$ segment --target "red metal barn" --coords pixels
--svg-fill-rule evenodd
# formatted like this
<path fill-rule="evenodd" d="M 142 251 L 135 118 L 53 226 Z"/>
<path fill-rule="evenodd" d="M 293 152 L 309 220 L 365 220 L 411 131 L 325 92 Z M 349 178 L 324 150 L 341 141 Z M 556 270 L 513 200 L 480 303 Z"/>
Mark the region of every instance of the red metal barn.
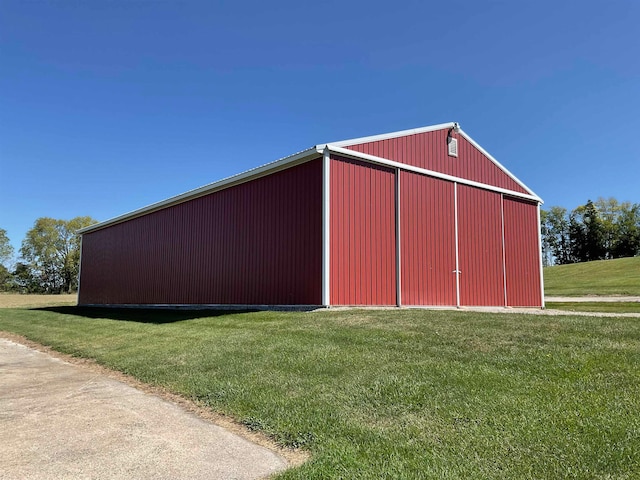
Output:
<path fill-rule="evenodd" d="M 386 134 L 318 145 L 297 154 L 81 230 L 82 243 L 79 305 L 191 306 L 369 305 L 426 306 L 543 306 L 539 217 L 540 199 L 455 124 L 451 123 Z"/>

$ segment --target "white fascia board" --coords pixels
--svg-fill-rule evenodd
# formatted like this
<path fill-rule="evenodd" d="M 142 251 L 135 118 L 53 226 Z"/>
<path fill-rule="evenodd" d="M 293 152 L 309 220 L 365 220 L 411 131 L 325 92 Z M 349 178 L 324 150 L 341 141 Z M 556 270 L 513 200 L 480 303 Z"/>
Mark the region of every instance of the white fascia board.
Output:
<path fill-rule="evenodd" d="M 81 229 L 76 232 L 80 234 L 88 233 L 156 211 L 230 187 L 263 176 L 282 170 L 309 160 L 314 157 L 323 154 L 315 147 L 308 149 L 292 155 L 246 171 L 172 197 L 93 225 Z"/>
<path fill-rule="evenodd" d="M 514 175 L 496 159 L 490 154 L 474 140 L 465 132 L 461 128 L 458 133 L 463 137 L 476 148 L 484 155 L 488 158 L 513 180 L 532 196 L 536 198 L 536 199 L 540 204 L 544 203 L 542 199 L 538 196 L 528 187 Z"/>
<path fill-rule="evenodd" d="M 543 202 L 537 195 L 526 194 L 499 187 L 445 174 L 431 170 L 421 168 L 375 156 L 340 147 L 333 144 L 327 144 L 326 147 L 331 151 L 346 157 L 350 158 L 363 160 L 389 167 L 417 173 L 458 183 L 506 194 L 515 197 L 541 203 Z"/>
<path fill-rule="evenodd" d="M 331 142 L 330 145 L 340 147 L 357 145 L 371 142 L 418 134 L 444 129 L 453 128 L 456 122 L 447 123 L 399 131 L 389 133 L 346 140 L 335 142 Z"/>

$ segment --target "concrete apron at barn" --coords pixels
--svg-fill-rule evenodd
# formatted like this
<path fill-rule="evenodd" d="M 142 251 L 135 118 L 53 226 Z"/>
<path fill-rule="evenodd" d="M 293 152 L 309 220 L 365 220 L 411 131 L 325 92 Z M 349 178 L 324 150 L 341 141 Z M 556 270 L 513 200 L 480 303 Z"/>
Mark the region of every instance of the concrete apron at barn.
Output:
<path fill-rule="evenodd" d="M 0 478 L 5 479 L 51 479 L 55 478 L 148 479 L 250 479 L 263 478 L 288 467 L 286 460 L 270 450 L 206 421 L 170 402 L 78 365 L 74 365 L 14 342 L 0 338 Z"/>

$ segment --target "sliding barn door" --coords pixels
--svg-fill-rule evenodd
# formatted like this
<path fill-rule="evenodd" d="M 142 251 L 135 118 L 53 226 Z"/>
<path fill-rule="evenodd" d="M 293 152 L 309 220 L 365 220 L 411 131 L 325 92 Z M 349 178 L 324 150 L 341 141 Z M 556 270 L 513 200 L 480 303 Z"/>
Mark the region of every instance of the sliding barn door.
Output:
<path fill-rule="evenodd" d="M 401 301 L 403 305 L 422 305 L 453 306 L 457 305 L 456 286 L 454 183 L 435 178 L 408 172 L 400 172 L 400 203 Z"/>
<path fill-rule="evenodd" d="M 457 184 L 458 239 L 460 306 L 505 306 L 505 287 L 502 218 L 502 194 L 465 185 Z"/>

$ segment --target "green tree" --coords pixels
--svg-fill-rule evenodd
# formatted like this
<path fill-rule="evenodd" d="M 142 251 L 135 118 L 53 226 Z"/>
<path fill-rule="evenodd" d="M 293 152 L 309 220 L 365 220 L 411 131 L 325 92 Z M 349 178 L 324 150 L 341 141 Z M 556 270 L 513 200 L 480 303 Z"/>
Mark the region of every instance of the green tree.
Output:
<path fill-rule="evenodd" d="M 12 245 L 10 243 L 6 230 L 0 228 L 0 290 L 4 291 L 10 289 L 11 274 L 9 270 L 13 257 L 14 250 Z"/>
<path fill-rule="evenodd" d="M 553 206 L 547 211 L 541 211 L 541 226 L 543 251 L 548 255 L 547 264 L 564 264 L 570 262 L 569 222 L 566 209 L 558 206 Z"/>
<path fill-rule="evenodd" d="M 564 207 L 552 207 L 547 211 L 541 211 L 541 225 L 543 260 L 546 265 L 561 264 L 640 255 L 640 204 L 632 204 L 628 202 L 620 202 L 612 197 L 605 199 L 601 197 L 596 202 L 588 201 L 585 205 L 577 206 L 569 215 Z"/>
<path fill-rule="evenodd" d="M 12 276 L 10 272 L 4 265 L 0 264 L 0 291 L 6 291 L 10 289 L 11 287 L 11 280 Z"/>
<path fill-rule="evenodd" d="M 570 213 L 569 218 L 569 242 L 568 263 L 573 263 L 582 262 L 587 260 L 585 244 L 586 246 L 586 233 L 583 220 L 584 212 L 584 206 L 579 206 Z"/>
<path fill-rule="evenodd" d="M 585 252 L 587 261 L 605 259 L 607 251 L 606 246 L 606 234 L 605 227 L 598 210 L 592 201 L 588 200 L 584 210 L 583 221 L 585 229 Z"/>
<path fill-rule="evenodd" d="M 605 258 L 613 258 L 613 250 L 619 233 L 618 231 L 617 220 L 625 206 L 613 197 L 605 198 L 600 197 L 594 204 L 600 216 L 603 232 L 603 246 L 605 250 Z"/>
<path fill-rule="evenodd" d="M 9 262 L 12 260 L 14 251 L 13 247 L 10 243 L 6 230 L 0 228 L 0 265 L 7 267 Z"/>
<path fill-rule="evenodd" d="M 615 220 L 616 236 L 612 250 L 612 256 L 616 258 L 640 255 L 640 204 L 633 204 L 627 203 L 623 205 L 620 213 Z"/>
<path fill-rule="evenodd" d="M 571 212 L 569 219 L 570 261 L 575 262 L 591 261 L 606 258 L 605 235 L 605 228 L 599 213 L 596 207 L 592 201 L 588 200 L 586 204 L 578 207 Z"/>
<path fill-rule="evenodd" d="M 548 211 L 542 209 L 540 212 L 540 230 L 541 238 L 542 260 L 544 267 L 548 266 L 553 265 L 553 256 L 551 251 L 551 247 L 549 242 L 548 219 Z"/>
<path fill-rule="evenodd" d="M 40 290 L 47 293 L 70 292 L 77 288 L 77 278 L 79 269 L 80 241 L 76 231 L 81 228 L 97 222 L 90 217 L 77 217 L 68 221 L 44 217 L 36 220 L 33 228 L 28 231 L 20 249 L 21 256 L 25 261 L 29 271 L 28 275 L 23 272 L 23 277 L 34 279 Z"/>
<path fill-rule="evenodd" d="M 638 246 L 640 231 L 640 205 L 627 202 L 619 202 L 616 198 L 611 197 L 607 199 L 600 198 L 594 203 L 601 218 L 604 231 L 604 246 L 606 250 L 605 258 L 612 258 L 632 256 L 638 254 Z"/>
<path fill-rule="evenodd" d="M 41 293 L 44 291 L 37 280 L 33 275 L 29 265 L 21 262 L 18 262 L 13 273 L 12 274 L 10 290 L 14 290 L 23 293 Z"/>

